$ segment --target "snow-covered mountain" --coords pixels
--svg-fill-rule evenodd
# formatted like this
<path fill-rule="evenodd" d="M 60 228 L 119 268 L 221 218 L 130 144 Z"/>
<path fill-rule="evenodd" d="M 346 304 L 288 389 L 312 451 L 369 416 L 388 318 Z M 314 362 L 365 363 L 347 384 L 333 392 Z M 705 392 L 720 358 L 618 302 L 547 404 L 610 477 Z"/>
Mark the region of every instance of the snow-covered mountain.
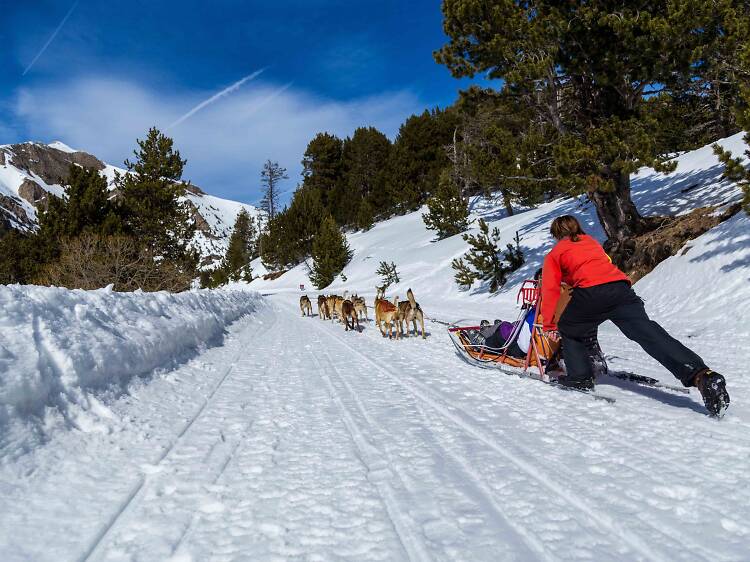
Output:
<path fill-rule="evenodd" d="M 0 146 L 0 230 L 11 228 L 26 231 L 34 230 L 37 225 L 37 212 L 47 204 L 49 193 L 58 197 L 63 195 L 62 179 L 67 175 L 70 164 L 96 168 L 107 179 L 111 189 L 114 188 L 115 173 L 125 174 L 125 170 L 106 163 L 91 154 L 73 149 L 59 141 L 48 144 L 32 142 Z M 185 198 L 193 209 L 193 216 L 197 229 L 193 244 L 200 250 L 204 265 L 211 263 L 224 254 L 235 219 L 242 208 L 246 209 L 255 217 L 259 211 L 253 206 L 209 195 L 195 185 L 191 185 Z"/>

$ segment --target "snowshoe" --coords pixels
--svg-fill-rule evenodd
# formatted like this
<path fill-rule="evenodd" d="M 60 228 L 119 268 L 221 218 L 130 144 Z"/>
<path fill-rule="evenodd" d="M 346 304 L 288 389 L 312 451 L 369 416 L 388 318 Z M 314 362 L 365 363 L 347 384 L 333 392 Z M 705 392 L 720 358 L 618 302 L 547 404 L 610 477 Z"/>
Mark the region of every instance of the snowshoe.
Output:
<path fill-rule="evenodd" d="M 695 378 L 695 385 L 701 393 L 705 405 L 711 416 L 721 418 L 724 414 L 730 403 L 730 399 L 726 387 L 724 376 L 709 369 L 705 369 L 697 374 Z"/>

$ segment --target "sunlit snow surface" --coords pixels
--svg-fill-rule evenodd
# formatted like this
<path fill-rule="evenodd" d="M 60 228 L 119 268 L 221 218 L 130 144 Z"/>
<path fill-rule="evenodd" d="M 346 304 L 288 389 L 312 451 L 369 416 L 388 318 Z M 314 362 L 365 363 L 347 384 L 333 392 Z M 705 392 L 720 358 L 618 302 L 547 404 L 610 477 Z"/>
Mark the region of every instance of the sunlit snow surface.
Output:
<path fill-rule="evenodd" d="M 750 347 L 750 219 L 741 213 L 695 240 L 635 285 L 652 316 L 727 377 L 733 404 L 721 422 L 708 418 L 698 397 L 604 381 L 598 389 L 618 399 L 614 405 L 463 363 L 456 355 L 442 325 L 428 321 L 428 339 L 384 340 L 372 323 L 363 322 L 363 333 L 345 332 L 339 324 L 301 316 L 298 304 L 300 282 L 315 302 L 304 264 L 274 282 L 256 281 L 250 287 L 268 295 L 260 300 L 240 284 L 218 292 L 193 292 L 186 302 L 162 302 L 167 296 L 132 295 L 97 325 L 95 301 L 113 298 L 101 293 L 66 297 L 52 289 L 12 288 L 16 313 L 0 315 L 0 370 L 4 381 L 18 382 L 18 372 L 50 381 L 46 403 L 59 406 L 43 415 L 23 408 L 8 409 L 6 442 L 31 444 L 25 452 L 6 445 L 0 467 L 1 560 L 405 560 L 746 560 L 750 538 L 750 382 L 743 358 Z M 580 215 L 593 235 L 602 238 L 591 208 L 576 201 L 553 202 L 508 218 L 494 205 L 476 200 L 472 216 L 486 216 L 508 242 L 518 230 L 529 262 L 498 295 L 489 297 L 480 285 L 463 294 L 455 287 L 449 262 L 467 248 L 459 236 L 435 243 L 417 213 L 380 223 L 368 232 L 348 236 L 355 257 L 330 291 L 363 293 L 371 302 L 379 260 L 395 261 L 403 281 L 388 292 L 403 297 L 411 286 L 429 318 L 448 320 L 514 317 L 517 285 L 537 268 L 551 241 L 547 232 L 551 219 L 564 211 Z M 702 205 L 738 201 L 739 189 L 723 182 L 710 148 L 683 155 L 673 177 L 643 171 L 633 179 L 637 204 L 649 213 L 687 212 Z M 608 324 L 601 331 L 602 345 L 612 365 L 672 382 L 671 376 Z M 190 340 L 209 326 L 226 323 L 245 306 L 245 314 L 218 337 L 215 329 L 206 329 L 205 347 L 192 354 Z M 91 371 L 73 342 L 91 342 L 106 367 Z M 127 370 L 122 348 L 166 364 L 135 379 L 129 376 L 154 367 L 143 361 Z M 92 381 L 123 380 L 116 389 L 74 383 L 93 371 Z M 150 347 L 144 341 L 159 332 L 163 337 Z M 739 136 L 723 141 L 739 151 Z M 49 298 L 58 309 L 42 312 Z M 108 345 L 114 359 L 107 371 Z"/>

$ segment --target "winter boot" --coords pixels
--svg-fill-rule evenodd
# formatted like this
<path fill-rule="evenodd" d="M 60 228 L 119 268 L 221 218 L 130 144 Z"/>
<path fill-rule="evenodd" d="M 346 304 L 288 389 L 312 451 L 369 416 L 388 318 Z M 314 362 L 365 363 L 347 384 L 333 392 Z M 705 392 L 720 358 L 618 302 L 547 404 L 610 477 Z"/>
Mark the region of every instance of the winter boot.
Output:
<path fill-rule="evenodd" d="M 730 403 L 730 399 L 726 387 L 725 380 L 723 376 L 709 369 L 703 369 L 696 374 L 694 380 L 695 385 L 701 393 L 705 405 L 711 416 L 721 418 L 724 414 Z"/>
<path fill-rule="evenodd" d="M 561 375 L 556 380 L 557 384 L 569 388 L 580 390 L 593 390 L 595 387 L 595 383 L 593 378 L 572 378 L 567 375 Z"/>
<path fill-rule="evenodd" d="M 608 372 L 608 366 L 604 354 L 599 345 L 597 331 L 595 330 L 583 339 L 583 342 L 587 349 L 592 370 L 595 376 L 606 375 Z"/>

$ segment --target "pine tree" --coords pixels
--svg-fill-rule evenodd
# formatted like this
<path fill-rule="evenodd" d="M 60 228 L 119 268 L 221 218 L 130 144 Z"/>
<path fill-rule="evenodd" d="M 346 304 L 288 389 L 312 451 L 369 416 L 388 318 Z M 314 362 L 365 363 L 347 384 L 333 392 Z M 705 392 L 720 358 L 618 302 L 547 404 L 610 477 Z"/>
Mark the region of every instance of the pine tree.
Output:
<path fill-rule="evenodd" d="M 303 189 L 318 189 L 323 205 L 332 212 L 331 203 L 338 205 L 340 201 L 332 201 L 331 195 L 342 182 L 342 157 L 343 143 L 341 139 L 328 133 L 318 133 L 309 143 L 304 154 L 302 162 L 303 168 Z"/>
<path fill-rule="evenodd" d="M 721 44 L 730 55 L 724 58 L 719 59 L 731 68 L 734 80 L 730 80 L 725 83 L 725 87 L 737 87 L 739 91 L 733 111 L 737 124 L 746 131 L 750 131 L 750 6 L 746 3 L 733 3 L 732 9 L 722 12 L 726 40 L 729 46 Z M 750 170 L 746 169 L 742 157 L 733 157 L 731 152 L 723 149 L 720 145 L 716 144 L 713 149 L 725 167 L 724 176 L 731 180 L 738 182 L 744 191 L 744 196 L 742 204 L 745 211 L 750 215 Z M 750 144 L 750 132 L 746 132 L 743 138 L 746 144 Z M 745 150 L 745 157 L 750 157 L 750 150 Z"/>
<path fill-rule="evenodd" d="M 374 221 L 374 209 L 369 198 L 364 198 L 360 203 L 358 208 L 355 226 L 359 229 L 366 231 L 373 227 Z"/>
<path fill-rule="evenodd" d="M 464 290 L 468 290 L 477 279 L 477 275 L 465 262 L 463 258 L 455 258 L 451 264 L 452 267 L 456 272 L 454 277 L 458 286 Z"/>
<path fill-rule="evenodd" d="M 498 246 L 500 239 L 499 229 L 494 228 L 490 234 L 489 225 L 481 218 L 479 224 L 480 233 L 476 234 L 464 234 L 463 238 L 471 247 L 467 254 L 462 259 L 453 259 L 452 266 L 456 273 L 456 282 L 463 287 L 469 287 L 476 280 L 489 281 L 489 292 L 495 292 L 507 282 L 507 274 L 521 267 L 525 261 L 520 245 L 520 239 L 517 232 L 515 238 L 515 245 L 508 244 L 505 251 L 501 254 Z M 473 267 L 473 272 L 468 266 Z"/>
<path fill-rule="evenodd" d="M 444 30 L 450 41 L 435 54 L 436 61 L 447 66 L 456 78 L 480 74 L 503 81 L 502 89 L 534 110 L 534 119 L 551 127 L 545 143 L 552 148 L 554 180 L 562 193 L 587 194 L 595 206 L 608 241 L 606 246 L 616 263 L 626 261 L 631 239 L 662 223 L 642 217 L 630 197 L 630 174 L 644 164 L 666 172 L 674 168 L 659 151 L 659 122 L 643 110 L 647 99 L 660 90 L 678 97 L 699 81 L 721 83 L 710 75 L 715 66 L 709 63 L 710 54 L 732 52 L 725 48 L 732 39 L 731 26 L 743 25 L 737 2 L 671 2 L 664 0 L 638 4 L 618 2 L 559 2 L 551 0 L 498 0 L 491 2 L 472 0 L 443 0 Z"/>
<path fill-rule="evenodd" d="M 265 163 L 261 172 L 261 180 L 263 196 L 260 203 L 260 207 L 266 214 L 268 220 L 272 220 L 276 215 L 281 206 L 279 202 L 281 194 L 280 182 L 289 178 L 286 174 L 286 169 L 280 166 L 278 162 L 273 162 L 269 159 Z"/>
<path fill-rule="evenodd" d="M 329 215 L 323 219 L 319 231 L 314 240 L 311 254 L 313 265 L 310 278 L 316 288 L 323 289 L 332 283 L 336 276 L 340 274 L 351 258 L 352 254 L 345 237 L 341 232 L 333 218 Z"/>
<path fill-rule="evenodd" d="M 427 200 L 428 213 L 422 215 L 423 220 L 428 229 L 437 230 L 439 240 L 467 230 L 469 213 L 467 202 L 463 196 L 460 188 L 453 179 L 450 169 L 445 169 L 441 175 L 437 189 L 433 195 Z"/>
<path fill-rule="evenodd" d="M 150 128 L 146 139 L 137 141 L 139 149 L 134 151 L 135 161 L 124 161 L 128 173 L 116 176 L 116 184 L 120 194 L 119 205 L 127 231 L 159 257 L 180 264 L 181 268 L 196 269 L 198 254 L 189 248 L 195 229 L 189 205 L 179 199 L 184 195 L 186 184 L 181 182 L 185 161 L 173 147 L 173 140 L 154 128 Z"/>
<path fill-rule="evenodd" d="M 117 209 L 111 198 L 106 179 L 95 169 L 71 165 L 68 177 L 64 186 L 65 195 L 63 199 L 51 198 L 48 209 L 39 215 L 40 230 L 44 236 L 59 238 L 76 236 L 84 232 L 107 235 L 114 234 L 122 229 L 121 220 L 117 213 Z"/>
<path fill-rule="evenodd" d="M 555 188 L 555 172 L 551 165 L 552 158 L 550 140 L 555 134 L 555 130 L 543 121 L 534 118 L 533 112 L 521 97 L 512 92 L 497 92 L 493 90 L 473 87 L 461 93 L 457 107 L 461 118 L 449 156 L 453 164 L 454 175 L 463 187 L 465 194 L 483 193 L 487 199 L 499 193 L 508 216 L 514 215 L 514 201 L 528 206 L 536 204 Z"/>
<path fill-rule="evenodd" d="M 372 202 L 382 197 L 385 190 L 387 168 L 392 144 L 385 135 L 374 127 L 358 127 L 352 137 L 344 140 L 342 151 L 342 164 L 343 170 L 342 187 L 337 195 L 345 200 L 343 204 L 334 205 L 339 211 L 338 221 L 342 225 L 352 225 L 366 229 L 372 225 L 372 216 L 374 212 Z"/>
<path fill-rule="evenodd" d="M 398 212 L 408 212 L 416 209 L 425 202 L 428 196 L 436 189 L 441 171 L 450 164 L 445 148 L 451 143 L 457 122 L 457 114 L 453 111 L 443 111 L 437 109 L 411 116 L 402 124 L 390 154 L 387 187 L 386 193 L 389 207 Z"/>
<path fill-rule="evenodd" d="M 253 255 L 253 248 L 255 244 L 256 232 L 253 219 L 246 209 L 242 209 L 237 216 L 233 230 L 222 266 L 226 273 L 228 279 L 232 281 L 244 281 L 248 283 L 252 281 L 252 270 L 250 265 Z"/>

